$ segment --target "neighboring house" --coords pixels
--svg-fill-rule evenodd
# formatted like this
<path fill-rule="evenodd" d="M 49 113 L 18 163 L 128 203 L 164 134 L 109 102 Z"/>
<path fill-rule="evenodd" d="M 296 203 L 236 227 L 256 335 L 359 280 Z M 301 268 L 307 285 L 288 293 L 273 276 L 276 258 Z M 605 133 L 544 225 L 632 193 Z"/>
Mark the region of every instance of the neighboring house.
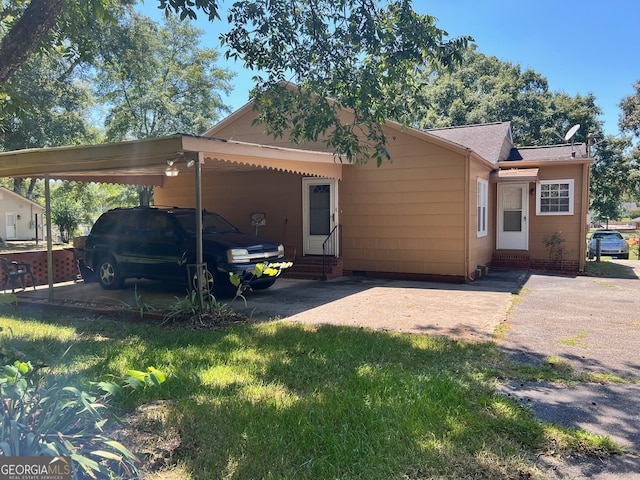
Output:
<path fill-rule="evenodd" d="M 250 103 L 205 133 L 205 137 L 213 137 L 264 146 L 264 151 L 277 156 L 278 146 L 287 158 L 261 163 L 233 160 L 201 153 L 203 164 L 221 167 L 202 170 L 202 200 L 204 208 L 221 213 L 242 229 L 281 240 L 295 256 L 298 265 L 324 254 L 334 258 L 344 274 L 464 282 L 476 279 L 483 266 L 552 269 L 575 273 L 584 269 L 585 262 L 590 159 L 583 144 L 514 149 L 509 122 L 425 131 L 407 128 L 389 121 L 385 127 L 392 161 L 377 167 L 374 162 L 364 165 L 323 165 L 326 175 L 312 168 L 311 151 L 326 151 L 323 144 L 293 145 L 267 136 L 253 122 L 255 114 Z M 168 178 L 155 191 L 155 204 L 194 206 L 193 181 L 188 174 Z M 300 160 L 292 160 L 298 151 Z"/>
<path fill-rule="evenodd" d="M 43 232 L 42 228 L 45 208 L 30 200 L 4 187 L 0 187 L 0 238 L 3 240 L 31 241 L 30 240 L 42 239 Z"/>
<path fill-rule="evenodd" d="M 636 202 L 622 202 L 621 207 L 626 215 L 627 215 L 631 212 L 638 210 L 638 206 Z"/>

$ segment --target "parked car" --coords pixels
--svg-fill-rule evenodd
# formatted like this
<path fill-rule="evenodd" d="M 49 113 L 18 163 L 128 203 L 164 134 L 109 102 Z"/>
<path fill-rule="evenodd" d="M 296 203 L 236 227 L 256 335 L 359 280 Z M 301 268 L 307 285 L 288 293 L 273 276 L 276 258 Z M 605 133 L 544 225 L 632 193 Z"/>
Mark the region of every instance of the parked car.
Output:
<path fill-rule="evenodd" d="M 604 256 L 611 256 L 623 259 L 629 259 L 629 245 L 620 232 L 613 230 L 596 230 L 591 237 L 588 244 L 588 255 L 589 259 L 593 259 L 596 255 L 597 239 L 600 239 L 601 243 L 601 248 L 600 253 Z"/>
<path fill-rule="evenodd" d="M 106 290 L 122 288 L 126 278 L 146 278 L 194 285 L 196 257 L 196 210 L 188 208 L 135 207 L 114 209 L 101 214 L 84 242 L 83 259 L 87 267 L 95 273 L 101 286 Z M 274 285 L 277 276 L 290 265 L 284 262 L 284 248 L 281 243 L 242 233 L 222 216 L 206 211 L 202 213 L 202 231 L 203 259 L 210 274 L 207 278 L 207 284 L 218 295 L 236 291 L 230 281 L 230 273 L 234 273 L 255 289 L 263 289 Z M 258 265 L 265 262 L 273 266 L 264 275 L 257 277 L 250 272 Z"/>

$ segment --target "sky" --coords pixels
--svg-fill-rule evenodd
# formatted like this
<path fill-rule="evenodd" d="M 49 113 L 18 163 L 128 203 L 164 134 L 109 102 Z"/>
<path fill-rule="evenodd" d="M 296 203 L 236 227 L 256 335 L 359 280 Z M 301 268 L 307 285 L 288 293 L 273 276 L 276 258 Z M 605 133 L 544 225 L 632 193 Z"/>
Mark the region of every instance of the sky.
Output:
<path fill-rule="evenodd" d="M 448 32 L 450 38 L 465 35 L 473 36 L 479 52 L 519 65 L 524 70 L 529 68 L 546 77 L 551 91 L 562 92 L 572 96 L 593 93 L 602 112 L 600 119 L 604 122 L 605 134 L 619 135 L 618 123 L 620 110 L 619 103 L 624 97 L 635 94 L 634 84 L 640 80 L 640 0 L 443 0 L 437 1 L 413 0 L 413 8 L 418 12 L 436 17 L 438 27 Z M 226 61 L 221 54 L 219 65 L 236 73 L 233 94 L 223 99 L 235 111 L 249 100 L 248 93 L 252 86 L 252 72 L 244 69 L 241 63 Z M 221 14 L 222 20 L 210 23 L 203 14 L 194 24 L 204 32 L 202 46 L 219 49 L 218 34 L 226 29 L 226 16 Z M 163 16 L 157 8 L 158 0 L 145 0 L 139 11 L 159 21 Z M 234 0 L 220 0 L 223 8 L 232 4 Z"/>

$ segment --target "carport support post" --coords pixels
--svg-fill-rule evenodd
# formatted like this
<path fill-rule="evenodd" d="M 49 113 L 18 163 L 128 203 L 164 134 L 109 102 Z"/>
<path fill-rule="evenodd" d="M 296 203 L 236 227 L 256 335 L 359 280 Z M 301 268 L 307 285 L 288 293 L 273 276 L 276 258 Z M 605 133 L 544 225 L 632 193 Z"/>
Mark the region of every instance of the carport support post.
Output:
<path fill-rule="evenodd" d="M 195 163 L 195 167 L 196 211 L 196 260 L 197 282 L 199 309 L 201 315 L 203 312 L 203 287 L 204 267 L 203 263 L 202 214 L 202 199 L 201 176 L 201 165 L 204 161 L 204 157 L 202 152 L 198 152 L 198 157 Z"/>
<path fill-rule="evenodd" d="M 48 301 L 51 302 L 54 300 L 53 277 L 53 264 L 52 241 L 52 230 L 50 189 L 50 179 L 48 174 L 45 174 L 44 180 L 45 194 L 46 225 L 47 245 L 47 262 L 48 284 Z"/>

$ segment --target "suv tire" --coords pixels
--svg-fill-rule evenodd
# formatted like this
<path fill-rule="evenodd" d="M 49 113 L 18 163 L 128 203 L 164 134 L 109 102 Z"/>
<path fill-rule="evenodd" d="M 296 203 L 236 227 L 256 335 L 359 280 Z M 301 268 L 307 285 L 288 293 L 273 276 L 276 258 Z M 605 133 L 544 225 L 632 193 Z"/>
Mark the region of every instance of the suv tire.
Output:
<path fill-rule="evenodd" d="M 101 258 L 97 265 L 98 265 L 97 272 L 98 280 L 102 288 L 109 290 L 113 290 L 123 288 L 124 280 L 120 274 L 116 261 L 110 254 Z"/>

